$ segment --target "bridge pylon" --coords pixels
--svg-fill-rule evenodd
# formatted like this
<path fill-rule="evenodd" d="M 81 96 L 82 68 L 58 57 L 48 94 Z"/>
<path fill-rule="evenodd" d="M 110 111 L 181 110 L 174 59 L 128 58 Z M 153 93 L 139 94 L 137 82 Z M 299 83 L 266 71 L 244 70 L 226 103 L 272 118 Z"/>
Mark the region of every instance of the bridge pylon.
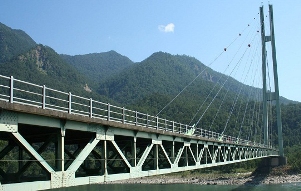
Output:
<path fill-rule="evenodd" d="M 284 158 L 283 143 L 282 129 L 281 110 L 279 100 L 279 86 L 278 82 L 277 61 L 276 57 L 275 34 L 274 30 L 273 11 L 273 6 L 269 4 L 269 17 L 270 31 L 270 35 L 268 36 L 265 35 L 265 27 L 263 6 L 260 7 L 260 18 L 261 28 L 262 50 L 262 62 L 263 84 L 263 115 L 264 137 L 264 144 L 267 145 L 269 144 L 268 128 L 268 116 L 267 105 L 268 101 L 275 101 L 276 103 L 276 109 L 278 133 L 278 137 L 279 155 Z M 268 91 L 267 90 L 267 54 L 266 45 L 267 41 L 271 43 L 271 50 L 273 66 L 274 86 L 274 92 Z"/>

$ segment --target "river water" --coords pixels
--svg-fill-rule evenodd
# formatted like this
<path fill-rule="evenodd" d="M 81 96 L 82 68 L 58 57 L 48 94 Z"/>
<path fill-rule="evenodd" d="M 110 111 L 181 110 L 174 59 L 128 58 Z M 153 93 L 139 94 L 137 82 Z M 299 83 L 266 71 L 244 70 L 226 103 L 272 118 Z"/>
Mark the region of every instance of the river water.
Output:
<path fill-rule="evenodd" d="M 53 189 L 53 191 L 267 191 L 265 190 L 274 191 L 297 191 L 301 190 L 301 183 L 290 183 L 286 184 L 262 185 L 251 186 L 239 185 L 207 185 L 185 184 L 106 184 L 90 185 L 74 187 L 65 188 L 57 189 Z"/>

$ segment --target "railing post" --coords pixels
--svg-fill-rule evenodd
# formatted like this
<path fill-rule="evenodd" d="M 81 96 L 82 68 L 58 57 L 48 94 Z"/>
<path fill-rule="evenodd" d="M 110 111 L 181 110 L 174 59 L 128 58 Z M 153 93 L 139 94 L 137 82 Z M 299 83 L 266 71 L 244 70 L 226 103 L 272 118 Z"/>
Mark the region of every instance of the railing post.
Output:
<path fill-rule="evenodd" d="M 172 131 L 174 134 L 174 121 L 172 121 Z"/>
<path fill-rule="evenodd" d="M 148 118 L 148 114 L 146 114 L 146 127 L 150 126 L 149 125 Z"/>
<path fill-rule="evenodd" d="M 136 110 L 135 112 L 135 124 L 137 127 L 138 123 L 138 115 Z"/>
<path fill-rule="evenodd" d="M 159 130 L 159 127 L 158 116 L 156 118 L 156 129 Z"/>
<path fill-rule="evenodd" d="M 93 116 L 93 100 L 94 99 L 90 98 L 90 118 L 94 117 Z"/>
<path fill-rule="evenodd" d="M 71 105 L 72 107 L 72 95 L 70 91 L 69 94 L 69 106 L 68 113 L 71 114 L 72 110 Z"/>
<path fill-rule="evenodd" d="M 107 116 L 107 120 L 110 121 L 110 103 L 108 103 L 107 106 L 107 112 L 108 112 Z"/>
<path fill-rule="evenodd" d="M 10 103 L 13 103 L 13 99 L 14 95 L 13 96 L 14 84 L 14 78 L 12 75 L 10 78 Z"/>
<path fill-rule="evenodd" d="M 45 109 L 46 107 L 46 87 L 47 86 L 43 85 L 43 94 L 42 105 L 42 109 Z"/>
<path fill-rule="evenodd" d="M 123 106 L 122 111 L 122 123 L 125 123 L 125 110 Z"/>

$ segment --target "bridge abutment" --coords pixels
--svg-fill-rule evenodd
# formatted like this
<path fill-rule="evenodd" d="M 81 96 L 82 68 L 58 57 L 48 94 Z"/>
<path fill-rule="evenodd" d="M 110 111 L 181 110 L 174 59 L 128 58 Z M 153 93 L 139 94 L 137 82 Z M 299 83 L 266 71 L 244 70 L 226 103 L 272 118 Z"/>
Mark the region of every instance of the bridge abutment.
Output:
<path fill-rule="evenodd" d="M 274 167 L 285 165 L 287 164 L 287 158 L 283 156 L 271 156 L 263 159 L 263 163 L 265 166 Z"/>
<path fill-rule="evenodd" d="M 282 156 L 268 156 L 270 157 L 263 158 L 260 165 L 259 166 L 256 170 L 256 172 L 265 174 L 270 172 L 272 168 L 284 165 L 288 164 L 287 163 L 287 158 Z"/>

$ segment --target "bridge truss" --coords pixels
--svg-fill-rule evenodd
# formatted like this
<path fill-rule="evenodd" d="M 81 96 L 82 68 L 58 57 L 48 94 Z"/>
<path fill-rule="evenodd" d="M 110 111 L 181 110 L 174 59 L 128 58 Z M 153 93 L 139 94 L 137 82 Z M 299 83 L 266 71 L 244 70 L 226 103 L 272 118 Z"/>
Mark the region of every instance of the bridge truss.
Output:
<path fill-rule="evenodd" d="M 1 140 L 6 143 L 2 148 L 0 155 L 2 162 L 7 161 L 7 168 L 2 167 L 0 174 L 2 178 L 1 185 L 2 190 L 11 190 L 28 188 L 37 190 L 81 185 L 148 176 L 210 167 L 228 164 L 277 155 L 277 150 L 254 144 L 238 144 L 229 140 L 218 140 L 207 137 L 192 136 L 183 134 L 125 124 L 121 124 L 117 122 L 98 119 L 42 109 L 24 105 L 1 102 L 1 113 L 0 130 Z M 14 169 L 9 169 L 14 162 Z M 18 155 L 12 155 L 14 151 Z M 36 171 L 33 175 L 32 169 Z"/>

